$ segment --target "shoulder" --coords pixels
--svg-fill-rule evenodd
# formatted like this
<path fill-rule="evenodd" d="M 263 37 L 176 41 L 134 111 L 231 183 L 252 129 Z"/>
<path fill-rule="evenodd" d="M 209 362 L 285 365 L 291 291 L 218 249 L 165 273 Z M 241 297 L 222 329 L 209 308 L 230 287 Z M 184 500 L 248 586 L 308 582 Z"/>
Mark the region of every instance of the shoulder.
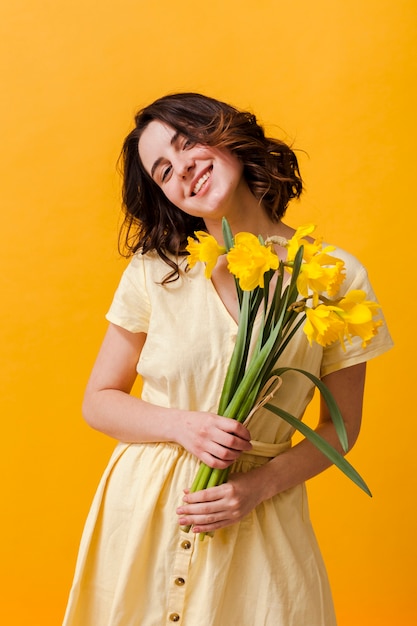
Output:
<path fill-rule="evenodd" d="M 344 265 L 345 278 L 340 291 L 345 293 L 349 290 L 354 289 L 363 289 L 369 296 L 369 292 L 373 293 L 369 282 L 368 273 L 366 268 L 359 259 L 349 252 L 337 246 L 332 246 L 333 250 L 328 254 L 343 261 Z"/>
<path fill-rule="evenodd" d="M 342 368 L 364 362 L 387 351 L 393 344 L 382 312 L 380 308 L 375 318 L 383 323 L 376 329 L 376 333 L 372 340 L 364 346 L 360 336 L 355 336 L 344 347 L 337 341 L 324 348 L 321 372 L 322 376 L 326 375 Z M 368 277 L 368 273 L 364 265 L 353 255 L 340 247 L 336 247 L 329 254 L 342 260 L 345 267 L 345 279 L 337 295 L 342 296 L 346 295 L 348 291 L 359 290 L 365 291 L 367 301 L 378 303 L 378 301 Z"/>
<path fill-rule="evenodd" d="M 170 265 L 160 257 L 156 251 L 152 251 L 145 253 L 139 250 L 131 257 L 125 272 L 132 277 L 139 277 L 141 276 L 154 279 L 156 282 L 161 283 L 166 275 L 171 271 Z M 179 265 L 181 271 L 186 268 L 185 257 L 177 258 L 167 253 L 168 258 Z"/>
<path fill-rule="evenodd" d="M 347 271 L 354 272 L 362 271 L 366 271 L 364 266 L 359 259 L 349 252 L 342 248 L 334 245 L 331 245 L 334 249 L 330 254 L 343 260 L 345 264 Z"/>
<path fill-rule="evenodd" d="M 187 286 L 195 285 L 201 273 L 201 268 L 189 270 L 187 266 L 187 256 L 176 257 L 175 255 L 166 254 L 169 260 L 178 265 L 179 271 L 178 276 L 173 275 L 173 265 L 170 265 L 155 251 L 144 253 L 138 251 L 132 256 L 128 265 L 124 271 L 122 279 L 135 290 L 147 293 L 149 298 L 157 297 L 161 297 L 163 293 L 167 293 L 177 292 Z"/>

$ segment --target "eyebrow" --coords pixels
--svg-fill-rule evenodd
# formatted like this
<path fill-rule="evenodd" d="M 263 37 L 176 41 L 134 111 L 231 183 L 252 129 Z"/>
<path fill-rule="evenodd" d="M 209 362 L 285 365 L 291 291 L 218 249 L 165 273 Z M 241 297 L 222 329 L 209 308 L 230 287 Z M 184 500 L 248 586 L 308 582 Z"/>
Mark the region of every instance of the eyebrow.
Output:
<path fill-rule="evenodd" d="M 153 179 L 155 171 L 159 165 L 164 159 L 163 157 L 159 157 L 153 164 L 151 170 L 151 176 Z M 176 144 L 181 133 L 177 130 L 172 137 L 170 141 L 171 146 Z"/>

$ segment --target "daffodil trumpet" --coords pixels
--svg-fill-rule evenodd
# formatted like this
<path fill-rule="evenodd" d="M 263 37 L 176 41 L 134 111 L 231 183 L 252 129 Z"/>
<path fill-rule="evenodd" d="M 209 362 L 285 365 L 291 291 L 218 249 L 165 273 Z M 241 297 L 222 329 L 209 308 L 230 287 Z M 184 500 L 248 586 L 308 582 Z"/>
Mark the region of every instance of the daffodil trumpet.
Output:
<path fill-rule="evenodd" d="M 223 219 L 223 235 L 225 246 L 219 246 L 215 238 L 203 231 L 197 231 L 194 237 L 188 237 L 188 264 L 191 269 L 198 261 L 206 264 L 205 274 L 208 279 L 221 254 L 227 254 L 228 270 L 234 275 L 239 305 L 238 334 L 227 371 L 218 407 L 218 414 L 243 423 L 259 400 L 259 394 L 273 377 L 280 377 L 291 370 L 309 378 L 320 391 L 328 407 L 343 452 L 348 451 L 348 441 L 343 419 L 335 400 L 324 383 L 308 371 L 287 367 L 276 367 L 276 363 L 295 334 L 302 328 L 310 344 L 314 341 L 324 346 L 339 340 L 344 350 L 346 341 L 351 342 L 353 336 L 361 337 L 363 347 L 372 340 L 381 322 L 374 319 L 378 310 L 378 304 L 366 300 L 366 294 L 356 289 L 339 298 L 335 298 L 344 279 L 344 262 L 330 254 L 335 249 L 330 246 L 323 247 L 322 242 L 304 238 L 315 229 L 311 224 L 298 228 L 290 241 L 279 237 L 272 237 L 265 240 L 250 233 L 239 233 L 233 236 L 227 220 Z M 369 488 L 353 466 L 332 446 L 315 431 L 280 407 L 267 402 L 264 407 L 286 421 L 310 441 L 362 490 L 371 495 Z M 201 463 L 190 491 L 194 492 L 226 482 L 230 469 L 218 470 Z M 287 258 L 281 261 L 273 248 L 274 244 L 287 248 Z M 254 337 L 254 325 L 262 304 L 262 320 L 258 336 Z M 290 273 L 290 280 L 284 288 L 284 272 Z M 276 286 L 271 291 L 271 282 L 274 278 Z M 190 525 L 182 529 L 189 532 Z"/>

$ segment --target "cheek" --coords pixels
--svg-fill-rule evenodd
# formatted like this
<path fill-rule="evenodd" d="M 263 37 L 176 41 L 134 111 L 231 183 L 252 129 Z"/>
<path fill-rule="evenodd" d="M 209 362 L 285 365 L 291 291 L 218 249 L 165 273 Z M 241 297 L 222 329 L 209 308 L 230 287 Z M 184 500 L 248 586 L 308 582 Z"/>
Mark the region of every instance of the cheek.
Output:
<path fill-rule="evenodd" d="M 224 169 L 232 179 L 240 179 L 243 175 L 244 167 L 242 162 L 235 156 L 231 154 L 223 157 L 223 165 Z"/>
<path fill-rule="evenodd" d="M 240 178 L 243 176 L 244 168 L 243 162 L 235 157 L 233 162 L 232 166 L 236 173 L 239 178 Z"/>
<path fill-rule="evenodd" d="M 164 194 L 171 202 L 177 206 L 179 206 L 183 195 L 180 194 L 180 188 L 177 182 L 174 180 L 171 181 L 162 188 L 161 189 Z"/>

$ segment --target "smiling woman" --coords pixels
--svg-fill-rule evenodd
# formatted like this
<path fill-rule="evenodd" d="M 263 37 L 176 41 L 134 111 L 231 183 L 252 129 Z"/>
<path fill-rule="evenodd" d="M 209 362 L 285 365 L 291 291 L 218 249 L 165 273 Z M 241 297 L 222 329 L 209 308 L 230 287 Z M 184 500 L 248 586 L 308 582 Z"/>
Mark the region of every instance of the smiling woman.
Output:
<path fill-rule="evenodd" d="M 239 305 L 234 282 L 223 253 L 222 224 L 224 216 L 247 250 L 260 235 L 274 246 L 257 263 L 259 285 L 263 285 L 266 268 L 277 266 L 288 250 L 281 244 L 297 233 L 282 221 L 290 200 L 301 195 L 302 183 L 294 151 L 279 140 L 267 138 L 253 115 L 199 94 L 177 94 L 162 98 L 140 112 L 123 148 L 125 239 L 132 258 L 120 282 L 107 316 L 110 323 L 87 387 L 83 407 L 86 420 L 93 427 L 120 440 L 103 477 L 87 519 L 64 626 L 152 626 L 177 622 L 187 626 L 257 626 L 334 626 L 335 618 L 328 580 L 308 514 L 305 481 L 328 467 L 331 461 L 306 439 L 291 447 L 293 427 L 261 406 L 251 415 L 250 428 L 216 413 L 238 330 Z M 305 378 L 289 371 L 270 405 L 300 420 L 313 394 L 312 377 L 321 377 L 340 406 L 350 449 L 360 430 L 366 361 L 391 347 L 389 334 L 379 312 L 378 332 L 368 346 L 355 336 L 345 347 L 337 341 L 310 344 L 300 323 L 274 365 L 306 370 Z M 334 254 L 345 270 L 343 285 L 337 284 L 337 298 L 361 289 L 371 301 L 375 299 L 364 267 L 346 251 L 335 247 Z M 218 470 L 230 469 L 228 482 L 204 490 L 190 491 L 199 461 Z M 327 405 L 322 403 L 316 431 L 328 442 L 342 452 Z M 144 382 L 140 399 L 129 394 L 138 373 Z M 253 321 L 253 336 L 261 336 L 261 315 Z M 196 262 L 194 239 L 200 241 L 199 254 L 208 267 Z M 196 541 L 196 533 L 215 533 L 209 541 Z"/>
<path fill-rule="evenodd" d="M 124 174 L 123 193 L 125 213 L 124 227 L 121 232 L 121 248 L 126 246 L 130 252 L 155 250 L 174 269 L 171 278 L 177 276 L 177 264 L 167 252 L 175 257 L 183 255 L 187 240 L 196 230 L 206 230 L 207 226 L 199 214 L 180 211 L 165 193 L 165 189 L 152 177 L 152 169 L 163 154 L 152 153 L 145 168 L 138 153 L 138 144 L 143 134 L 152 130 L 167 147 L 187 152 L 192 150 L 213 152 L 219 159 L 223 158 L 225 167 L 237 167 L 236 158 L 243 169 L 243 186 L 248 186 L 252 195 L 244 198 L 247 202 L 259 201 L 274 222 L 278 222 L 284 215 L 290 199 L 299 197 L 302 191 L 302 183 L 295 154 L 288 145 L 277 139 L 265 137 L 263 129 L 257 124 L 255 116 L 249 112 L 239 111 L 230 105 L 199 94 L 187 93 L 170 95 L 159 99 L 138 113 L 135 119 L 135 127 L 125 140 L 122 153 Z M 145 147 L 141 141 L 141 151 Z M 165 168 L 173 167 L 166 163 Z"/>
<path fill-rule="evenodd" d="M 256 201 L 242 175 L 244 166 L 237 156 L 230 151 L 192 142 L 185 136 L 174 129 L 158 121 L 152 121 L 143 131 L 139 140 L 139 157 L 146 171 L 161 189 L 170 202 L 191 216 L 203 218 L 208 228 L 207 220 L 211 217 L 220 218 L 233 206 L 243 208 L 248 201 Z"/>

